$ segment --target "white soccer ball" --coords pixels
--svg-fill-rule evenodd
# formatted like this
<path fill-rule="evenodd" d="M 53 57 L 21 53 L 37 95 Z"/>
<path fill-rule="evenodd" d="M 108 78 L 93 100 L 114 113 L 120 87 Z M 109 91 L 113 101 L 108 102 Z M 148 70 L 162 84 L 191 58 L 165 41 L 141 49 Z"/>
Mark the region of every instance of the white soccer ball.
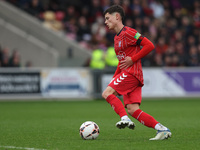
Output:
<path fill-rule="evenodd" d="M 82 138 L 82 139 L 87 140 L 96 139 L 99 135 L 99 131 L 100 131 L 99 127 L 95 122 L 91 121 L 87 121 L 83 123 L 80 127 L 79 131 L 80 135 Z"/>

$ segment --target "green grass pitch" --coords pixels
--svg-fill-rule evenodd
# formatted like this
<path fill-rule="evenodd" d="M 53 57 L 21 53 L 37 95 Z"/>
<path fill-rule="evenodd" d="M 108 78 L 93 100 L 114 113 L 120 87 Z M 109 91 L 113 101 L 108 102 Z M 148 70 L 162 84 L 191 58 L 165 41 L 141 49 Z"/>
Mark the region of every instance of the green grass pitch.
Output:
<path fill-rule="evenodd" d="M 136 120 L 132 118 L 132 120 L 137 124 L 135 130 L 125 129 L 117 129 L 114 124 L 120 119 L 114 112 L 108 103 L 104 100 L 86 101 L 46 101 L 14 102 L 0 102 L 0 150 L 22 149 L 29 150 L 39 150 L 43 149 L 54 150 L 156 150 L 160 149 L 165 150 L 200 150 L 200 99 L 196 98 L 184 98 L 183 100 L 174 98 L 175 99 L 166 99 L 158 100 L 144 99 L 141 106 L 142 110 L 148 113 L 163 124 L 170 128 L 172 132 L 172 138 L 162 141 L 149 141 L 148 139 L 155 136 L 156 131 L 150 128 L 145 127 Z M 82 140 L 79 134 L 79 126 L 86 121 L 94 121 L 100 126 L 100 136 L 95 140 Z"/>

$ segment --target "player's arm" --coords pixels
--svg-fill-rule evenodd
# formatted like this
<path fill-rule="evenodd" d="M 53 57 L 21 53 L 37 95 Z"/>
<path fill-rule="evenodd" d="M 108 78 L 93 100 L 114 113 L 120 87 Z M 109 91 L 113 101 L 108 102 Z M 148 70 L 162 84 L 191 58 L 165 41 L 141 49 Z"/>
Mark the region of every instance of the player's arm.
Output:
<path fill-rule="evenodd" d="M 145 56 L 151 52 L 154 48 L 154 46 L 152 42 L 145 37 L 139 36 L 141 37 L 137 40 L 137 44 L 143 46 L 143 48 L 136 54 L 131 57 L 127 56 L 124 60 L 121 61 L 121 65 L 119 65 L 120 69 L 126 69 L 131 66 L 134 65 L 132 64 Z"/>
<path fill-rule="evenodd" d="M 148 54 L 155 48 L 152 42 L 145 37 L 142 37 L 138 39 L 137 43 L 142 46 L 144 47 L 136 54 L 131 57 L 132 61 L 135 62 L 144 57 Z"/>

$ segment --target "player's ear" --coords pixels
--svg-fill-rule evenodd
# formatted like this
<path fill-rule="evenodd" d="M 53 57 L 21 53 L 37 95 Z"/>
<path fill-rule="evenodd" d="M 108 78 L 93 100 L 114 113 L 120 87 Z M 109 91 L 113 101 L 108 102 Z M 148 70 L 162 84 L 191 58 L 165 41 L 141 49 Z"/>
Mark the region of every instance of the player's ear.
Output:
<path fill-rule="evenodd" d="M 116 19 L 119 20 L 121 19 L 121 17 L 119 13 L 116 13 Z"/>

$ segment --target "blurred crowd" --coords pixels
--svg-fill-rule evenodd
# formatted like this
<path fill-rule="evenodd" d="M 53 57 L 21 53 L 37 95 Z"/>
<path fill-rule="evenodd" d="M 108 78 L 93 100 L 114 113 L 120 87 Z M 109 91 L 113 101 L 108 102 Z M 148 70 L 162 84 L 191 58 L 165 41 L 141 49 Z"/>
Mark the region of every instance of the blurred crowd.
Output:
<path fill-rule="evenodd" d="M 8 1 L 32 15 L 43 21 L 44 26 L 53 30 L 60 32 L 64 32 L 69 39 L 76 41 L 82 46 L 90 50 L 100 49 L 106 52 L 109 47 L 113 45 L 114 32 L 107 29 L 104 23 L 103 11 L 113 4 L 119 4 L 124 8 L 126 15 L 124 22 L 125 25 L 135 28 L 139 32 L 153 42 L 155 46 L 155 50 L 150 53 L 149 55 L 142 59 L 143 66 L 200 66 L 200 0 L 88 0 L 86 1 L 80 0 L 8 0 Z"/>
<path fill-rule="evenodd" d="M 21 63 L 21 60 L 19 51 L 17 49 L 13 49 L 11 52 L 10 49 L 7 47 L 2 47 L 0 44 L 0 68 L 3 67 L 7 67 L 5 68 L 12 67 L 22 67 Z M 30 67 L 32 66 L 32 62 L 28 61 L 27 61 L 25 65 L 23 67 Z"/>
<path fill-rule="evenodd" d="M 3 49 L 0 45 L 0 67 L 20 67 L 20 56 L 18 51 L 16 50 L 18 49 L 14 49 L 11 55 L 10 52 L 9 48 L 5 47 Z"/>

